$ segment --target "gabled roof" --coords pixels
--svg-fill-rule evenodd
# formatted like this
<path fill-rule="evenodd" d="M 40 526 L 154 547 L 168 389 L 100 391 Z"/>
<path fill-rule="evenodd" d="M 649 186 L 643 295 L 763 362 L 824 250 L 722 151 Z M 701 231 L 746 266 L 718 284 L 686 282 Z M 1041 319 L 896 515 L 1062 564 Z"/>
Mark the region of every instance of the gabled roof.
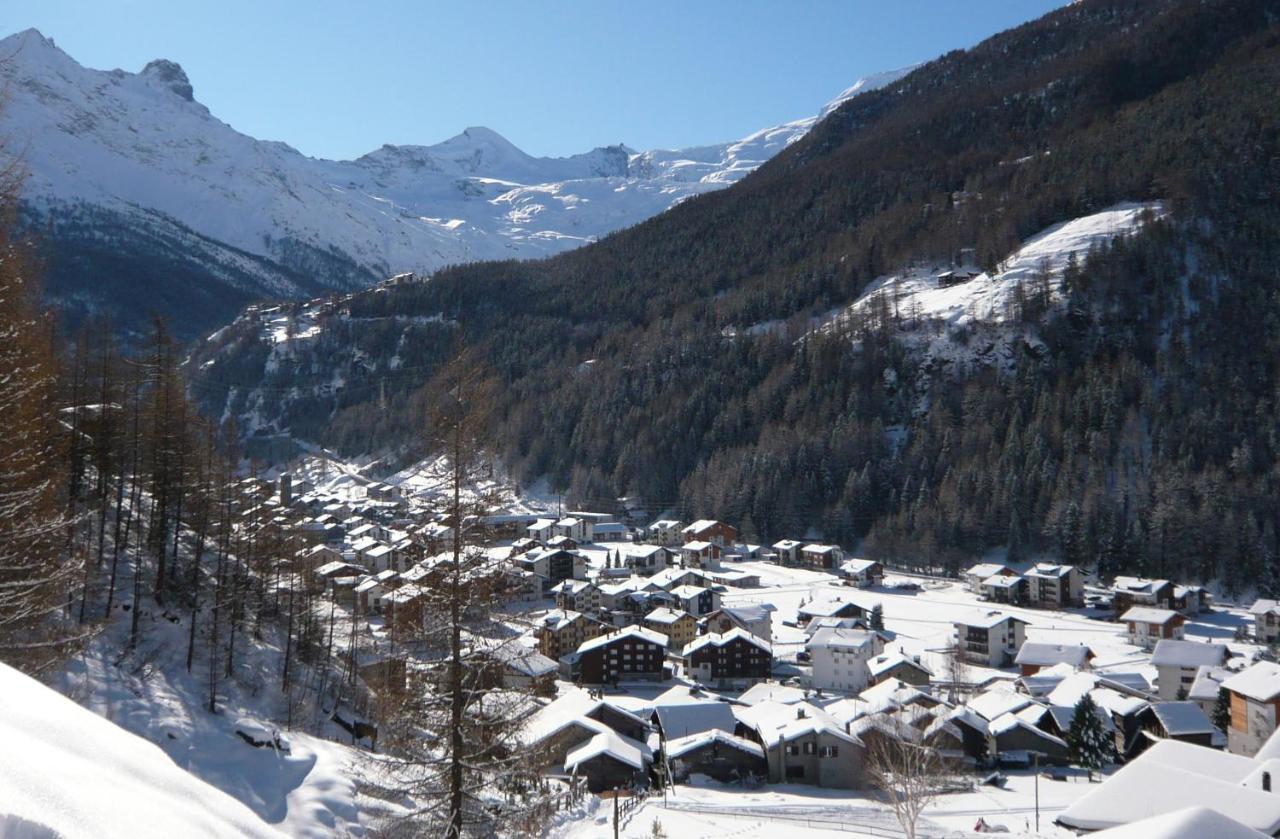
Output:
<path fill-rule="evenodd" d="M 634 625 L 606 635 L 602 635 L 584 642 L 578 649 L 579 654 L 610 645 L 618 641 L 636 640 L 645 641 L 665 648 L 667 641 L 666 636 L 640 626 Z"/>
<path fill-rule="evenodd" d="M 970 709 L 988 720 L 993 720 L 1003 715 L 1014 713 L 1034 703 L 1032 699 L 1011 689 L 1001 688 L 995 688 L 983 692 L 971 698 L 967 704 Z"/>
<path fill-rule="evenodd" d="M 1037 563 L 1023 576 L 1052 579 L 1061 579 L 1067 577 L 1077 569 L 1072 565 L 1041 563 Z"/>
<path fill-rule="evenodd" d="M 851 600 L 831 598 L 825 598 L 821 600 L 815 600 L 799 607 L 798 614 L 811 617 L 832 617 L 837 615 L 845 609 L 852 608 L 864 611 L 870 611 L 870 608 Z"/>
<path fill-rule="evenodd" d="M 1274 700 L 1280 693 L 1280 664 L 1261 661 L 1255 663 L 1248 668 L 1224 680 L 1221 685 L 1228 690 L 1254 700 L 1264 702 Z"/>
<path fill-rule="evenodd" d="M 841 564 L 840 570 L 847 574 L 860 574 L 876 566 L 881 564 L 877 561 L 868 559 L 858 559 L 856 558 L 847 560 Z"/>
<path fill-rule="evenodd" d="M 1204 665 L 1221 666 L 1231 654 L 1226 645 L 1185 640 L 1161 639 L 1155 646 L 1150 663 L 1155 666 L 1167 666 L 1183 668 L 1196 668 Z"/>
<path fill-rule="evenodd" d="M 1170 610 L 1151 607 L 1136 606 L 1131 608 L 1119 619 L 1124 622 L 1136 622 L 1162 625 L 1182 616 L 1177 612 Z"/>
<path fill-rule="evenodd" d="M 824 554 L 839 550 L 838 546 L 814 543 L 812 544 L 806 544 L 802 549 L 802 553 L 813 553 Z"/>
<path fill-rule="evenodd" d="M 710 730 L 696 734 L 667 741 L 664 749 L 668 758 L 677 758 L 713 743 L 736 749 L 758 757 L 764 758 L 764 750 L 760 745 L 754 742 L 740 738 L 721 730 Z"/>
<path fill-rule="evenodd" d="M 972 566 L 964 572 L 964 576 L 970 576 L 977 577 L 984 580 L 992 576 L 1000 574 L 1011 574 L 1016 573 L 1005 565 L 1000 563 L 980 563 Z"/>
<path fill-rule="evenodd" d="M 806 644 L 806 649 L 860 650 L 873 648 L 877 637 L 876 633 L 862 629 L 823 627 L 816 632 Z"/>
<path fill-rule="evenodd" d="M 1172 737 L 1211 733 L 1215 731 L 1215 727 L 1198 704 L 1192 701 L 1169 701 L 1153 703 L 1150 709 L 1167 733 Z"/>
<path fill-rule="evenodd" d="M 590 714 L 605 705 L 611 712 L 621 715 L 642 728 L 649 728 L 648 723 L 644 719 L 613 703 L 593 696 L 588 691 L 578 688 L 572 688 L 563 692 L 553 701 L 540 709 L 531 716 L 518 734 L 522 743 L 532 744 L 542 741 L 573 724 L 595 732 L 611 730 L 607 725 L 590 718 Z"/>
<path fill-rule="evenodd" d="M 539 621 L 540 626 L 553 631 L 558 631 L 570 625 L 575 621 L 585 617 L 582 613 L 571 610 L 557 610 L 548 611 Z"/>
<path fill-rule="evenodd" d="M 1065 663 L 1077 668 L 1086 664 L 1093 656 L 1089 647 L 1083 644 L 1067 645 L 1028 641 L 1022 645 L 1015 659 L 1017 665 L 1048 666 Z"/>
<path fill-rule="evenodd" d="M 689 701 L 678 703 L 664 703 L 655 705 L 653 713 L 657 718 L 665 737 L 669 740 L 700 734 L 709 731 L 717 730 L 732 733 L 736 727 L 737 721 L 733 707 L 726 702 L 715 700 L 696 700 L 691 697 Z"/>
<path fill-rule="evenodd" d="M 1170 584 L 1168 580 L 1158 579 L 1152 579 L 1124 576 L 1117 576 L 1114 580 L 1112 588 L 1116 590 L 1122 590 L 1137 594 L 1152 594 L 1157 590 Z"/>
<path fill-rule="evenodd" d="M 564 766 L 566 772 L 572 774 L 577 770 L 580 764 L 597 757 L 606 756 L 642 772 L 652 760 L 652 755 L 647 746 L 615 732 L 611 728 L 597 734 L 580 746 L 567 754 Z"/>
<path fill-rule="evenodd" d="M 698 650 L 708 646 L 724 646 L 738 640 L 756 647 L 771 655 L 772 651 L 771 645 L 753 634 L 740 627 L 735 627 L 723 633 L 711 633 L 698 637 L 683 648 L 681 655 L 686 658 Z"/>
<path fill-rule="evenodd" d="M 1161 815 L 1154 816 L 1092 834 L 1090 839 L 1190 839 L 1194 837 L 1212 837 L 1216 839 L 1264 839 L 1265 835 L 1218 811 L 1202 805 L 1189 807 Z"/>
<path fill-rule="evenodd" d="M 784 704 L 772 701 L 767 701 L 754 706 L 736 710 L 738 718 L 753 725 L 767 748 L 802 737 L 817 734 L 825 734 L 856 745 L 863 745 L 856 736 L 846 733 L 839 722 L 817 707 L 807 702 Z"/>
<path fill-rule="evenodd" d="M 1065 748 L 1067 744 L 1062 739 L 1051 734 L 1015 714 L 1007 713 L 989 722 L 989 731 L 992 736 L 998 737 L 1018 729 L 1026 731 L 1037 737 Z"/>
<path fill-rule="evenodd" d="M 870 673 L 873 677 L 877 677 L 898 667 L 904 665 L 920 671 L 929 676 L 933 675 L 932 670 L 919 661 L 900 653 L 878 655 L 870 660 L 867 664 Z"/>
<path fill-rule="evenodd" d="M 674 610 L 664 607 L 659 607 L 645 615 L 644 621 L 649 622 L 669 625 L 685 619 L 693 619 L 693 616 L 682 610 Z"/>
<path fill-rule="evenodd" d="M 806 696 L 806 691 L 798 687 L 761 682 L 750 687 L 739 696 L 738 701 L 744 705 L 749 706 L 768 701 L 789 704 L 797 703 L 803 701 Z"/>
<path fill-rule="evenodd" d="M 1202 665 L 1198 668 L 1192 685 L 1187 695 L 1188 699 L 1199 701 L 1216 701 L 1223 681 L 1230 676 L 1232 672 L 1223 667 Z"/>
<path fill-rule="evenodd" d="M 1090 791 L 1067 808 L 1058 818 L 1059 823 L 1076 829 L 1093 830 L 1131 824 L 1145 818 L 1168 813 L 1190 806 L 1205 806 L 1223 813 L 1267 835 L 1280 831 L 1280 795 L 1248 789 L 1240 784 L 1256 768 L 1253 760 L 1206 747 L 1175 740 L 1161 740 L 1124 766 L 1100 786 Z"/>
<path fill-rule="evenodd" d="M 955 625 L 960 626 L 991 629 L 1007 621 L 1027 624 L 1027 621 L 1012 615 L 997 611 L 979 612 L 971 613 L 960 619 L 953 621 Z"/>
<path fill-rule="evenodd" d="M 1249 609 L 1250 613 L 1256 615 L 1264 615 L 1269 613 L 1280 614 L 1280 602 L 1273 599 L 1257 599 Z"/>
<path fill-rule="evenodd" d="M 716 520 L 696 520 L 682 529 L 681 534 L 696 534 L 721 523 Z"/>

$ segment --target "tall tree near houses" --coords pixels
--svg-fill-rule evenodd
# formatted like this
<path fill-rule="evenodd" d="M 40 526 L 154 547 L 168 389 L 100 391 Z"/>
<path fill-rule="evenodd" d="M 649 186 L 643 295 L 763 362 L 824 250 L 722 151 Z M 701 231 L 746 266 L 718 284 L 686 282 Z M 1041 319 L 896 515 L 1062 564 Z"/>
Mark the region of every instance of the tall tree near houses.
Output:
<path fill-rule="evenodd" d="M 385 734 L 379 734 L 396 764 L 406 768 L 406 791 L 418 805 L 387 832 L 398 835 L 486 835 L 530 816 L 534 776 L 517 740 L 523 714 L 531 698 L 511 690 L 492 690 L 500 681 L 501 662 L 492 648 L 512 639 L 515 634 L 496 609 L 509 599 L 511 577 L 504 565 L 485 550 L 482 517 L 488 503 L 480 489 L 485 465 L 483 442 L 489 419 L 491 386 L 462 353 L 447 372 L 447 385 L 437 394 L 429 422 L 433 447 L 440 455 L 437 483 L 453 542 L 448 553 L 434 558 L 433 572 L 424 582 L 425 595 L 413 611 L 416 618 L 408 631 L 412 642 L 434 652 L 436 659 L 435 677 L 429 690 L 414 691 L 384 723 Z"/>
<path fill-rule="evenodd" d="M 1091 781 L 1095 772 L 1101 770 L 1111 759 L 1113 744 L 1106 731 L 1096 705 L 1089 695 L 1085 694 L 1076 705 L 1066 737 L 1071 760 L 1078 765 L 1087 769 Z"/>

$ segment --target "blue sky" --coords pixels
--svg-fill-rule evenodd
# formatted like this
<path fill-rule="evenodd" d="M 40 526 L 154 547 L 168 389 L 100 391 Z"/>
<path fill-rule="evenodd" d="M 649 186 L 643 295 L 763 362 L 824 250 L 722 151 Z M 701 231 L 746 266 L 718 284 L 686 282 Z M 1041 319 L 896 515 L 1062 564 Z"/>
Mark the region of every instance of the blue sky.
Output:
<path fill-rule="evenodd" d="M 199 100 L 224 121 L 254 137 L 285 141 L 310 155 L 348 159 L 387 143 L 431 144 L 476 124 L 491 127 L 533 155 L 565 155 L 621 141 L 635 148 L 680 147 L 736 139 L 759 128 L 809 115 L 862 75 L 927 60 L 952 49 L 966 47 L 1063 4 L 1061 0 L 880 0 L 759 0 L 620 3 L 607 0 L 559 0 L 552 2 L 393 0 L 3 0 L 0 4 L 0 36 L 35 26 L 84 66 L 137 71 L 150 59 L 164 56 L 185 67 Z"/>

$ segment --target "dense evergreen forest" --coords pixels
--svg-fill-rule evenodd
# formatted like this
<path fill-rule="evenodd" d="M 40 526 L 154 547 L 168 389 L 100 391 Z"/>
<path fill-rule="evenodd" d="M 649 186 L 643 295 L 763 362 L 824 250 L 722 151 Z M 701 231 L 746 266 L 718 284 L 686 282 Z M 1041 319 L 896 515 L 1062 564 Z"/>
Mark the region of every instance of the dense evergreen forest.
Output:
<path fill-rule="evenodd" d="M 956 568 L 993 547 L 1006 546 L 1014 558 L 1044 551 L 1100 568 L 1280 589 L 1280 423 L 1280 283 L 1280 3 L 1273 0 L 1086 0 L 922 67 L 901 81 L 850 101 L 783 154 L 731 189 L 687 201 L 666 214 L 580 250 L 539 262 L 486 263 L 445 270 L 426 283 L 359 294 L 339 307 L 346 318 L 445 317 L 417 349 L 412 374 L 379 378 L 377 364 L 326 403 L 323 422 L 294 431 L 351 453 L 410 444 L 419 434 L 433 369 L 453 352 L 457 332 L 495 378 L 502 457 L 524 481 L 548 476 L 575 501 L 601 507 L 622 494 L 640 495 L 652 509 L 739 521 L 747 538 L 767 540 L 814 531 L 896 562 Z M 906 339 L 913 331 L 942 328 L 873 309 L 835 329 L 810 332 L 811 318 L 853 301 L 870 281 L 917 261 L 954 262 L 966 251 L 990 269 L 1038 230 L 1121 202 L 1159 199 L 1171 214 L 1067 270 L 1061 306 L 1022 305 L 1016 320 L 1027 335 L 1010 367 L 959 370 L 927 363 Z M 325 372 L 326 358 L 308 358 L 263 382 L 261 335 L 242 328 L 199 350 L 194 361 L 224 358 L 194 382 L 198 399 L 219 414 L 249 387 L 275 394 Z"/>

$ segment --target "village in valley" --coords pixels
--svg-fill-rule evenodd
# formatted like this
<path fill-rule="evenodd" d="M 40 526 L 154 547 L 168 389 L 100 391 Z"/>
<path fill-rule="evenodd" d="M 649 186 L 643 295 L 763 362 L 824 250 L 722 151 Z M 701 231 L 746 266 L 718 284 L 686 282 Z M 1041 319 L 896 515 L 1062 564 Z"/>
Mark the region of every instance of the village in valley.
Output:
<path fill-rule="evenodd" d="M 455 528 L 434 490 L 409 470 L 380 481 L 315 460 L 302 470 L 243 482 L 241 521 L 288 540 L 292 567 L 349 647 L 352 720 L 339 720 L 357 746 L 376 747 L 379 702 L 428 687 L 434 652 L 415 641 L 438 569 L 464 549 L 453 541 L 461 532 L 503 580 L 487 606 L 501 635 L 467 639 L 495 668 L 483 688 L 520 696 L 517 740 L 543 777 L 549 806 L 574 812 L 554 829 L 571 836 L 631 835 L 740 824 L 744 836 L 766 836 L 794 826 L 821 834 L 949 836 L 988 831 L 1054 836 L 1109 829 L 1108 836 L 1149 836 L 1168 820 L 1230 819 L 1269 836 L 1280 829 L 1280 797 L 1271 793 L 1272 773 L 1280 769 L 1280 738 L 1276 738 L 1280 672 L 1272 646 L 1280 635 L 1280 602 L 1218 603 L 1206 588 L 1177 581 L 1121 576 L 1101 581 L 1077 567 L 1040 560 L 1014 566 L 988 556 L 955 578 L 925 575 L 850 555 L 835 545 L 789 538 L 770 545 L 746 544 L 731 521 L 648 519 L 643 513 L 572 511 L 504 496 L 502 507 Z M 902 763 L 904 745 L 929 761 Z"/>

